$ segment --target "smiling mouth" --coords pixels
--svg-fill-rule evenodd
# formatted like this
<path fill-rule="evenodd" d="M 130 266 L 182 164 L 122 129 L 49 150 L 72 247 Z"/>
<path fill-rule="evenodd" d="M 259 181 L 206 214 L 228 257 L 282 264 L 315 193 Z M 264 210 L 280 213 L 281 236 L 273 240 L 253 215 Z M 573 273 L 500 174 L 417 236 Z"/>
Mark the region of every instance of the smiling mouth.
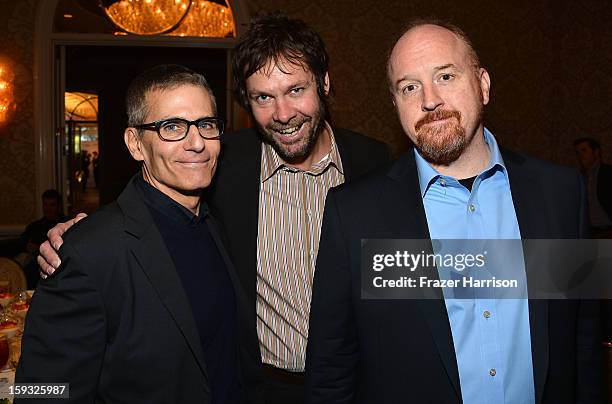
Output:
<path fill-rule="evenodd" d="M 293 126 L 281 129 L 272 129 L 278 134 L 282 136 L 280 137 L 287 138 L 292 138 L 297 136 L 303 126 L 305 122 L 303 122 L 298 125 Z"/>
<path fill-rule="evenodd" d="M 184 165 L 200 165 L 208 163 L 210 160 L 211 159 L 206 159 L 206 160 L 188 161 L 177 161 L 177 163 Z"/>

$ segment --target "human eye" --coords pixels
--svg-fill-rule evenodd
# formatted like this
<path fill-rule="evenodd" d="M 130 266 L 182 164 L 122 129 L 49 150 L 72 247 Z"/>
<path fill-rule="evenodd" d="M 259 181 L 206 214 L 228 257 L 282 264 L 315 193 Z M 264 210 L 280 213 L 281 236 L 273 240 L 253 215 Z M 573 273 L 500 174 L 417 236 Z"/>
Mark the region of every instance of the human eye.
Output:
<path fill-rule="evenodd" d="M 180 120 L 168 120 L 160 123 L 160 133 L 164 138 L 168 139 L 172 139 L 177 137 L 181 137 L 187 130 L 187 124 Z"/>
<path fill-rule="evenodd" d="M 271 96 L 264 94 L 257 94 L 252 97 L 257 104 L 266 104 L 270 102 L 272 98 Z"/>
<path fill-rule="evenodd" d="M 171 133 L 172 132 L 179 132 L 183 129 L 184 129 L 185 125 L 184 123 L 178 120 L 169 120 L 161 123 L 160 128 L 161 129 L 165 132 Z"/>
<path fill-rule="evenodd" d="M 407 84 L 406 84 L 401 87 L 401 91 L 404 95 L 408 95 L 415 92 L 418 88 L 419 87 L 415 84 L 413 83 L 409 83 Z"/>
<path fill-rule="evenodd" d="M 201 129 L 208 130 L 216 129 L 217 127 L 217 123 L 216 121 L 208 120 L 203 120 L 198 123 L 198 127 Z"/>
<path fill-rule="evenodd" d="M 299 95 L 304 92 L 304 87 L 295 87 L 290 90 L 290 94 L 293 95 Z"/>
<path fill-rule="evenodd" d="M 451 73 L 441 73 L 438 77 L 438 82 L 443 82 L 441 83 L 453 81 L 452 80 L 455 78 L 455 75 Z"/>

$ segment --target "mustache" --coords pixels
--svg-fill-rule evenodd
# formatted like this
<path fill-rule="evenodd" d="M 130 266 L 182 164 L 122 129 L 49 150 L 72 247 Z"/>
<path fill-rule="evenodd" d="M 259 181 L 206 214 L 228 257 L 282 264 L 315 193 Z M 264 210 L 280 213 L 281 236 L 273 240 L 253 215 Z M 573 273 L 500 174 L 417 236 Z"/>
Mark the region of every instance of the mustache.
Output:
<path fill-rule="evenodd" d="M 422 126 L 440 120 L 451 118 L 456 118 L 460 123 L 461 119 L 461 112 L 454 110 L 436 110 L 428 113 L 421 119 L 415 124 L 415 130 L 418 132 Z"/>

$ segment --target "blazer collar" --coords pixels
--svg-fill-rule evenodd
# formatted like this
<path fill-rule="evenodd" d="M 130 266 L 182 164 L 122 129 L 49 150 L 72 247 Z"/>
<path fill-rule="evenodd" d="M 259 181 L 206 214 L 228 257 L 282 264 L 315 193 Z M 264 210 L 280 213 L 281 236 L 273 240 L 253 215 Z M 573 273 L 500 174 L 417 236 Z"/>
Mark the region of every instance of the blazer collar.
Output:
<path fill-rule="evenodd" d="M 205 379 L 208 379 L 200 340 L 191 309 L 180 280 L 162 237 L 154 223 L 152 218 L 137 189 L 133 178 L 119 197 L 117 202 L 125 216 L 125 231 L 136 239 L 131 246 L 131 252 L 156 291 L 159 297 L 183 335 L 199 366 Z"/>

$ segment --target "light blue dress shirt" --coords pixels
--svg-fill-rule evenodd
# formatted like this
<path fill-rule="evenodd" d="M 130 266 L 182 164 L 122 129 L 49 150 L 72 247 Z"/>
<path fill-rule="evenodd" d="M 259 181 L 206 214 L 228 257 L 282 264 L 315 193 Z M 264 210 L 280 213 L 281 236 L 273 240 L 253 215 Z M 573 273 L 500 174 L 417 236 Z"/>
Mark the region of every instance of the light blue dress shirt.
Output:
<path fill-rule="evenodd" d="M 463 402 L 467 404 L 505 403 L 510 404 L 535 403 L 528 303 L 526 299 L 496 299 L 484 298 L 455 299 L 446 298 L 445 303 L 449 317 L 458 368 Z M 487 167 L 474 181 L 471 192 L 453 178 L 441 175 L 415 150 L 415 154 L 421 191 L 431 239 L 520 239 L 520 232 L 510 190 L 508 174 L 495 139 L 485 127 L 484 136 L 490 150 L 491 158 Z M 522 255 L 512 263 L 512 270 L 525 272 Z"/>

